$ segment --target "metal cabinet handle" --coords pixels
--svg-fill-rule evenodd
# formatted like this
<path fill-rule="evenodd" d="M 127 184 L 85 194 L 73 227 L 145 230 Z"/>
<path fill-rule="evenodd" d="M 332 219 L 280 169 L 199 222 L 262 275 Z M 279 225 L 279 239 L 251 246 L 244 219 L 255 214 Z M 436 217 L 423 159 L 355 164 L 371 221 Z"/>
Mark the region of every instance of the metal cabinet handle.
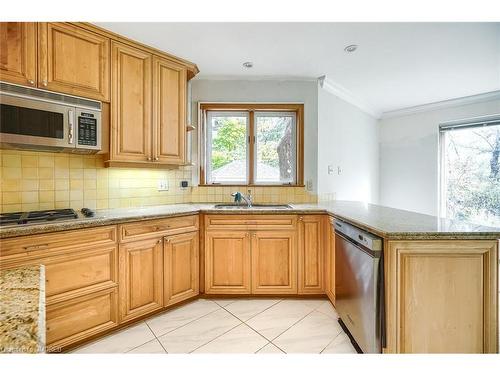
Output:
<path fill-rule="evenodd" d="M 158 161 L 159 159 L 160 158 L 156 157 L 155 156 L 154 161 Z"/>
<path fill-rule="evenodd" d="M 171 226 L 167 225 L 163 227 L 161 226 L 155 226 L 154 229 L 156 231 L 160 231 L 169 229 L 170 227 Z"/>
<path fill-rule="evenodd" d="M 157 241 L 157 244 L 160 244 L 162 240 L 161 239 Z M 168 241 L 167 240 L 167 242 L 168 242 Z"/>
<path fill-rule="evenodd" d="M 40 244 L 38 245 L 33 245 L 22 247 L 26 250 L 37 250 L 49 247 L 49 244 Z"/>
<path fill-rule="evenodd" d="M 34 80 L 30 79 L 28 79 L 28 83 L 33 86 L 35 84 Z"/>
<path fill-rule="evenodd" d="M 151 157 L 148 157 L 147 160 L 150 161 L 151 161 Z"/>
<path fill-rule="evenodd" d="M 43 80 L 42 82 L 42 86 L 47 87 L 48 85 L 48 84 L 47 80 Z"/>
<path fill-rule="evenodd" d="M 68 142 L 69 144 L 73 144 L 74 118 L 74 112 L 73 110 L 69 110 L 68 113 L 68 122 L 69 126 L 68 133 Z"/>
<path fill-rule="evenodd" d="M 299 216 L 299 220 L 302 221 L 305 219 L 301 216 L 300 218 Z"/>

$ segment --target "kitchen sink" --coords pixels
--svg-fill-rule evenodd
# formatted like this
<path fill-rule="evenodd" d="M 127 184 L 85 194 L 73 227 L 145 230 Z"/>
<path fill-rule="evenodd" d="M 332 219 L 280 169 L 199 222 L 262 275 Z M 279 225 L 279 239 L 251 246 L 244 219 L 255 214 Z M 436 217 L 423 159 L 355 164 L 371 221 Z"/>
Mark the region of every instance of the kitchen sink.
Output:
<path fill-rule="evenodd" d="M 265 210 L 265 209 L 278 210 L 285 210 L 292 209 L 291 205 L 285 204 L 254 204 L 250 207 L 249 207 L 245 204 L 216 204 L 215 207 L 217 209 L 236 209 L 234 210 L 243 209 L 256 209 L 256 210 L 260 209 Z"/>

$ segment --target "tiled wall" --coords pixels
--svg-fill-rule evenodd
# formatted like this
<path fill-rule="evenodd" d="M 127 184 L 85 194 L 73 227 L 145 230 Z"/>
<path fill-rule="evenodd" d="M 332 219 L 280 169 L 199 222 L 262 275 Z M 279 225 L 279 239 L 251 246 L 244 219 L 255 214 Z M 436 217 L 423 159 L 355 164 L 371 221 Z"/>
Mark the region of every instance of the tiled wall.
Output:
<path fill-rule="evenodd" d="M 238 191 L 244 194 L 247 194 L 247 190 L 250 189 L 254 202 L 261 203 L 307 203 L 316 202 L 316 196 L 305 191 L 304 187 L 250 187 L 238 186 L 210 187 L 201 186 L 192 188 L 192 202 L 229 202 L 233 201 L 233 197 L 231 197 L 231 193 Z"/>
<path fill-rule="evenodd" d="M 180 180 L 191 180 L 191 171 L 187 169 L 172 170 L 138 169 L 104 168 L 104 158 L 99 155 L 85 155 L 7 150 L 0 150 L 1 159 L 1 212 L 8 212 L 71 207 L 78 210 L 83 207 L 98 208 L 137 207 L 141 206 L 188 202 L 192 199 L 190 188 L 184 190 L 180 188 Z M 169 183 L 169 191 L 158 192 L 157 187 L 159 179 L 166 179 Z"/>
<path fill-rule="evenodd" d="M 186 180 L 191 184 L 191 166 L 173 170 L 105 168 L 103 156 L 97 155 L 82 155 L 10 150 L 0 150 L 1 166 L 0 172 L 1 183 L 0 187 L 1 197 L 0 212 L 9 212 L 72 207 L 77 210 L 83 207 L 102 209 L 107 208 L 130 207 L 192 202 L 228 202 L 232 200 L 230 193 L 239 190 L 246 193 L 246 187 L 197 187 L 184 189 L 180 189 L 180 181 Z M 316 201 L 316 196 L 307 193 L 303 188 L 287 187 L 259 187 L 251 189 L 255 202 L 303 203 Z M 158 192 L 157 187 L 159 179 L 168 180 L 170 190 Z"/>

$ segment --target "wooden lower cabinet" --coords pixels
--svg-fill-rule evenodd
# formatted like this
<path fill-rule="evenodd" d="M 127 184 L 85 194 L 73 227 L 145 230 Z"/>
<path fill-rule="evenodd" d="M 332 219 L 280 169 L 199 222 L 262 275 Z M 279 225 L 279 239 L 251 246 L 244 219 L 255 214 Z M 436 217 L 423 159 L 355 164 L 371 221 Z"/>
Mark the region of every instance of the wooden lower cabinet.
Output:
<path fill-rule="evenodd" d="M 325 291 L 328 297 L 333 304 L 335 304 L 335 233 L 333 227 L 332 229 L 333 218 L 329 218 L 326 224 L 327 242 L 325 245 L 325 250 L 326 254 L 325 259 Z"/>
<path fill-rule="evenodd" d="M 163 307 L 163 253 L 162 238 L 153 238 L 119 245 L 120 282 L 119 289 L 120 320 L 121 322 L 130 320 L 154 311 Z"/>
<path fill-rule="evenodd" d="M 434 241 L 389 241 L 386 247 L 386 274 L 387 346 L 385 353 L 498 353 L 498 274 L 498 241 L 469 240 L 469 241 L 436 240 Z"/>
<path fill-rule="evenodd" d="M 47 351 L 58 351 L 62 348 L 114 327 L 118 326 L 117 295 L 117 288 L 113 288 L 47 306 L 46 311 L 46 333 Z"/>
<path fill-rule="evenodd" d="M 297 244 L 295 231 L 281 231 L 259 231 L 251 233 L 252 274 L 252 294 L 297 294 Z"/>
<path fill-rule="evenodd" d="M 324 293 L 323 277 L 324 267 L 323 261 L 324 253 L 323 239 L 324 225 L 324 215 L 304 215 L 299 218 L 299 251 L 298 260 L 299 264 L 298 271 L 298 290 L 299 294 L 320 294 Z"/>
<path fill-rule="evenodd" d="M 164 238 L 164 302 L 164 306 L 169 306 L 195 296 L 199 294 L 199 231 L 169 236 Z"/>
<path fill-rule="evenodd" d="M 251 259 L 249 235 L 247 231 L 236 231 L 207 231 L 205 237 L 205 293 L 210 294 L 250 294 L 251 290 Z"/>

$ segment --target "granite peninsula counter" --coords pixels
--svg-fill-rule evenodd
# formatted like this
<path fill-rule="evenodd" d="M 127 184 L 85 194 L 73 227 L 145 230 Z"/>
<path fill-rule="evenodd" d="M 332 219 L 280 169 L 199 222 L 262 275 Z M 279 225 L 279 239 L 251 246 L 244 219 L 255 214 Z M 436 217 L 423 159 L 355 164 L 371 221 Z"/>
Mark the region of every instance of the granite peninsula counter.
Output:
<path fill-rule="evenodd" d="M 0 270 L 0 353 L 39 353 L 45 351 L 45 278 L 43 265 L 36 265 L 4 270 Z"/>
<path fill-rule="evenodd" d="M 256 208 L 227 209 L 215 208 L 215 204 L 177 204 L 135 208 L 128 208 L 97 210 L 95 217 L 87 218 L 80 215 L 78 219 L 48 223 L 8 226 L 0 228 L 0 238 L 5 238 L 91 227 L 162 218 L 183 216 L 201 213 L 222 214 L 318 214 L 325 213 L 349 222 L 386 239 L 500 239 L 500 228 L 492 228 L 462 221 L 455 221 L 409 211 L 353 201 L 334 201 L 334 202 L 310 204 L 289 204 L 292 208 L 288 210 L 268 208 Z"/>

